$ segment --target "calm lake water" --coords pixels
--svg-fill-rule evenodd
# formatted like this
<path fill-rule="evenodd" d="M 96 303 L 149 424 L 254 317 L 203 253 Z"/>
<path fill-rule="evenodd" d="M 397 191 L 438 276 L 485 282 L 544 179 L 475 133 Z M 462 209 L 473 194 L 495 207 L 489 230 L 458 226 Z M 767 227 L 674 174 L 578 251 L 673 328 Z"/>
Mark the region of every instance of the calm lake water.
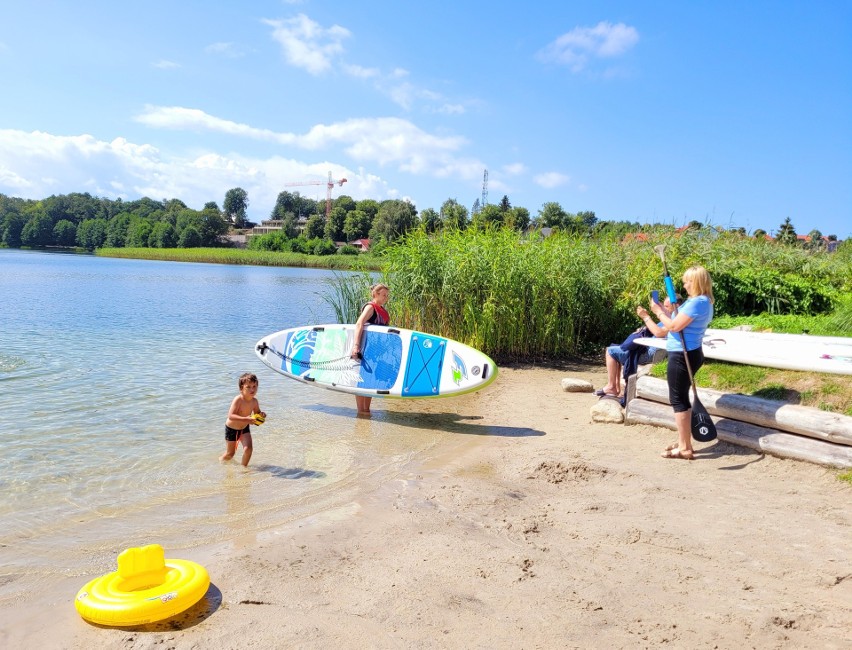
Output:
<path fill-rule="evenodd" d="M 114 568 L 116 555 L 125 548 L 155 542 L 163 545 L 168 557 L 180 557 L 180 550 L 249 535 L 350 502 L 353 496 L 390 479 L 406 465 L 452 435 L 440 429 L 440 416 L 421 414 L 418 401 L 377 400 L 373 419 L 356 419 L 353 397 L 290 381 L 264 367 L 254 355 L 254 345 L 263 335 L 292 326 L 334 321 L 332 310 L 322 299 L 333 273 L 319 270 L 122 260 L 82 255 L 0 250 L 0 409 L 5 427 L 0 475 L 0 603 L 18 599 L 59 577 L 89 577 Z M 254 371 L 260 379 L 258 398 L 269 419 L 262 427 L 253 427 L 255 451 L 249 468 L 217 461 L 224 448 L 224 420 L 240 373 Z"/>

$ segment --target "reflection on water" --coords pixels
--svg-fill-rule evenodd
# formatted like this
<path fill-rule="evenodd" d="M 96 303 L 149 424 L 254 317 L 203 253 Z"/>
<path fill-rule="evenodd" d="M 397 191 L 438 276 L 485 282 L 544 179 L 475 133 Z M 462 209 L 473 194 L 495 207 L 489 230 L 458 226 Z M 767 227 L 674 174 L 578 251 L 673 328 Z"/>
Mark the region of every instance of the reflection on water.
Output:
<path fill-rule="evenodd" d="M 475 420 L 453 420 L 450 414 L 419 420 L 414 414 L 382 412 L 371 420 L 356 419 L 353 397 L 295 383 L 266 369 L 254 356 L 254 345 L 263 335 L 299 324 L 329 322 L 333 315 L 320 297 L 332 273 L 326 271 L 140 261 L 0 250 L 0 393 L 0 409 L 6 421 L 4 451 L 0 458 L 0 605 L 63 576 L 86 577 L 113 569 L 118 552 L 128 547 L 157 542 L 170 554 L 181 549 L 262 532 L 290 521 L 341 506 L 398 473 L 411 460 L 440 442 L 449 432 L 476 433 Z M 253 429 L 254 453 L 250 467 L 217 462 L 224 448 L 224 419 L 241 373 L 256 372 L 260 382 L 258 398 L 269 419 Z"/>

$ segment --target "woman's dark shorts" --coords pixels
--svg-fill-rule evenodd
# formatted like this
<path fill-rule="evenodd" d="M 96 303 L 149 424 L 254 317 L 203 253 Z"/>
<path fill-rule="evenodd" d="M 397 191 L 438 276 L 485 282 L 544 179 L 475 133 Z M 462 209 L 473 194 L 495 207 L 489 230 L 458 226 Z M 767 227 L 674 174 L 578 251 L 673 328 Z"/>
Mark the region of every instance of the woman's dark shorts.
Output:
<path fill-rule="evenodd" d="M 675 413 L 691 410 L 690 392 L 691 384 L 683 352 L 668 352 L 667 378 L 669 391 L 669 398 Z M 703 351 L 700 347 L 694 350 L 689 351 L 689 363 L 694 375 L 704 363 L 704 356 Z"/>

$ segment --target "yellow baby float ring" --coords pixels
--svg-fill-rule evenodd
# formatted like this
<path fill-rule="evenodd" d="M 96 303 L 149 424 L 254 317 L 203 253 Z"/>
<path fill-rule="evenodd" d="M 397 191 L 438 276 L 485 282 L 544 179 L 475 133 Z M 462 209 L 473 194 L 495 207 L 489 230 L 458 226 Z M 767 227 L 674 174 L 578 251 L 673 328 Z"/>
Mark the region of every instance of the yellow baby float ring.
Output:
<path fill-rule="evenodd" d="M 76 596 L 75 605 L 78 612 L 84 619 L 96 624 L 112 626 L 135 626 L 166 619 L 187 609 L 199 601 L 207 592 L 210 582 L 207 570 L 197 563 L 185 560 L 165 559 L 162 546 L 154 544 L 148 546 L 129 548 L 122 552 L 117 558 L 118 570 L 95 579 L 83 586 Z"/>

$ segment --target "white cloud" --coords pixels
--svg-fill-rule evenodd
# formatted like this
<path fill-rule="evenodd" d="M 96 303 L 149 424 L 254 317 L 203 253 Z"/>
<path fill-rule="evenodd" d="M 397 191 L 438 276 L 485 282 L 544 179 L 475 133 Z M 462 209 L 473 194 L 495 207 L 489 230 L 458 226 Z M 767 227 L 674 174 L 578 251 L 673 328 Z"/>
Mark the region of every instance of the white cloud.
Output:
<path fill-rule="evenodd" d="M 297 137 L 291 134 L 278 133 L 265 129 L 261 129 L 212 116 L 198 109 L 179 107 L 166 107 L 146 106 L 144 112 L 135 118 L 136 121 L 155 128 L 162 128 L 178 130 L 209 131 L 266 141 L 288 144 L 294 143 Z"/>
<path fill-rule="evenodd" d="M 353 77 L 365 79 L 373 78 L 377 77 L 381 74 L 379 69 L 375 68 L 367 68 L 359 65 L 351 64 L 344 64 L 343 68 L 346 73 Z"/>
<path fill-rule="evenodd" d="M 241 58 L 245 53 L 232 42 L 217 42 L 209 45 L 204 48 L 205 53 L 210 54 L 223 56 L 229 58 Z"/>
<path fill-rule="evenodd" d="M 345 153 L 358 163 L 372 163 L 382 165 L 395 165 L 401 170 L 417 174 L 424 173 L 436 175 L 449 174 L 448 170 L 458 170 L 460 164 L 455 155 L 468 142 L 461 136 L 438 136 L 424 131 L 408 120 L 393 117 L 371 118 L 354 118 L 331 124 L 317 124 L 304 134 L 284 133 L 258 128 L 209 115 L 199 109 L 148 106 L 136 120 L 151 127 L 183 130 L 208 131 L 284 144 L 308 150 L 320 150 L 343 145 Z"/>
<path fill-rule="evenodd" d="M 542 49 L 538 54 L 539 59 L 545 62 L 567 65 L 575 73 L 583 70 L 588 64 L 590 58 L 612 58 L 622 55 L 638 42 L 639 35 L 636 29 L 623 23 L 613 24 L 602 21 L 594 27 L 578 27 L 562 35 Z"/>
<path fill-rule="evenodd" d="M 446 103 L 437 108 L 436 112 L 449 115 L 464 114 L 466 111 L 466 107 L 461 104 L 452 104 Z"/>
<path fill-rule="evenodd" d="M 343 191 L 357 199 L 365 198 L 384 199 L 399 194 L 380 177 L 360 169 L 355 171 L 327 161 L 308 163 L 279 156 L 264 159 L 207 152 L 189 158 L 169 154 L 149 145 L 138 145 L 119 137 L 110 142 L 98 140 L 90 135 L 59 136 L 37 131 L 0 130 L 0 192 L 23 198 L 40 199 L 50 195 L 84 191 L 110 198 L 136 199 L 145 196 L 157 199 L 177 197 L 198 210 L 208 201 L 221 202 L 229 189 L 240 186 L 247 191 L 251 199 L 250 211 L 255 219 L 264 219 L 273 207 L 283 179 L 300 180 L 325 179 L 330 169 L 335 178 L 348 178 Z M 325 185 L 292 188 L 309 198 L 325 198 Z"/>
<path fill-rule="evenodd" d="M 165 59 L 162 59 L 152 64 L 152 66 L 157 68 L 164 69 L 170 69 L 179 68 L 180 66 L 179 64 Z"/>
<path fill-rule="evenodd" d="M 283 20 L 264 20 L 263 22 L 273 28 L 273 37 L 282 47 L 284 56 L 288 63 L 296 67 L 301 68 L 313 75 L 319 75 L 332 68 L 334 60 L 344 52 L 343 41 L 351 35 L 347 29 L 334 24 L 329 28 L 324 28 L 304 14 L 300 14 L 294 18 Z"/>
<path fill-rule="evenodd" d="M 544 188 L 551 189 L 565 184 L 570 181 L 570 176 L 557 172 L 547 172 L 542 174 L 536 175 L 533 179 L 535 183 Z"/>
<path fill-rule="evenodd" d="M 344 60 L 345 50 L 343 42 L 353 35 L 345 28 L 335 24 L 327 29 L 304 14 L 300 14 L 294 18 L 283 20 L 264 20 L 263 22 L 273 28 L 272 36 L 281 45 L 285 59 L 292 66 L 303 69 L 313 75 L 320 75 L 333 70 L 338 70 L 353 78 L 372 81 L 375 89 L 390 98 L 394 103 L 408 111 L 412 110 L 416 103 L 424 103 L 428 106 L 439 106 L 431 111 L 447 114 L 460 114 L 466 112 L 463 105 L 446 101 L 441 94 L 408 81 L 411 72 L 401 67 L 395 67 L 385 74 L 380 69 Z"/>
<path fill-rule="evenodd" d="M 511 163 L 513 164 L 504 165 L 502 169 L 503 173 L 509 176 L 517 176 L 522 174 L 526 172 L 526 166 L 522 163 Z"/>

